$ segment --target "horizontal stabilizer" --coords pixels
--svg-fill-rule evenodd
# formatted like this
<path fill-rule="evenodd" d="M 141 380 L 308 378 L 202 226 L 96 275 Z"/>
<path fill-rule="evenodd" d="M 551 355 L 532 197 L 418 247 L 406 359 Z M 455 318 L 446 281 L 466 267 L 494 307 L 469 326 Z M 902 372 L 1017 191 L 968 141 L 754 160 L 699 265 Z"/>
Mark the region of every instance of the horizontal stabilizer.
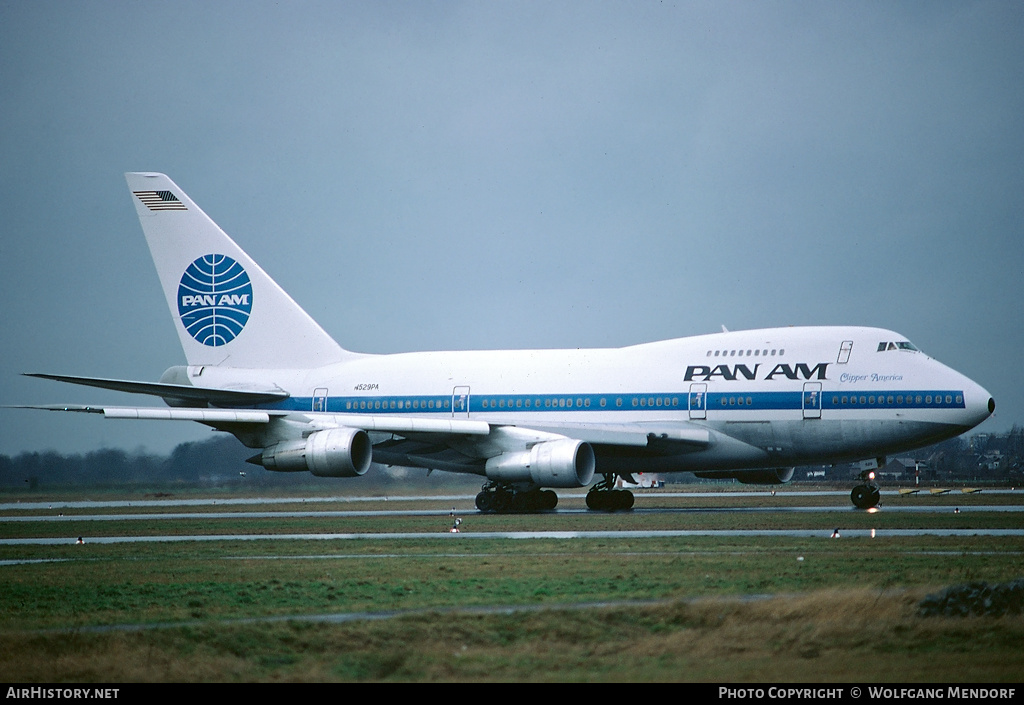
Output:
<path fill-rule="evenodd" d="M 24 376 L 47 379 L 74 384 L 131 393 L 149 395 L 186 402 L 207 403 L 220 407 L 246 405 L 253 405 L 278 401 L 288 398 L 289 394 L 283 391 L 230 390 L 206 388 L 184 385 L 61 375 L 31 373 Z"/>

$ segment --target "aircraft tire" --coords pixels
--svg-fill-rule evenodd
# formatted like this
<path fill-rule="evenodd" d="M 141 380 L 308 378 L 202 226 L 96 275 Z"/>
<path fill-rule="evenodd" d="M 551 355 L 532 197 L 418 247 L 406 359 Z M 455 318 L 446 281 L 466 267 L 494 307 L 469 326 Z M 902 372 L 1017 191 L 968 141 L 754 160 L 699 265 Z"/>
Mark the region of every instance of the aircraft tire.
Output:
<path fill-rule="evenodd" d="M 588 493 L 586 500 L 588 508 L 595 511 L 627 511 L 632 509 L 634 502 L 634 496 L 631 492 L 624 490 L 595 490 Z"/>
<path fill-rule="evenodd" d="M 512 496 L 510 506 L 510 510 L 514 512 L 526 512 L 533 511 L 537 508 L 538 500 L 538 496 L 536 492 L 515 492 Z"/>
<path fill-rule="evenodd" d="M 513 500 L 514 496 L 511 492 L 499 489 L 493 493 L 493 510 L 500 513 L 507 512 L 513 509 Z"/>
<path fill-rule="evenodd" d="M 553 510 L 556 508 L 558 501 L 558 496 L 553 490 L 543 490 L 539 492 L 540 499 L 538 508 L 542 510 Z"/>
<path fill-rule="evenodd" d="M 475 503 L 478 510 L 482 512 L 489 512 L 494 510 L 494 492 L 481 491 L 475 498 Z"/>
<path fill-rule="evenodd" d="M 630 492 L 626 490 L 621 490 L 620 501 L 616 503 L 620 506 L 616 508 L 626 511 L 631 510 L 633 507 L 635 499 L 634 495 Z"/>
<path fill-rule="evenodd" d="M 878 506 L 880 499 L 880 491 L 878 487 L 870 487 L 869 498 L 870 502 L 871 502 L 870 506 L 873 507 Z"/>
<path fill-rule="evenodd" d="M 878 505 L 880 497 L 880 492 L 877 488 L 866 485 L 857 485 L 851 492 L 851 501 L 858 509 L 869 509 Z"/>

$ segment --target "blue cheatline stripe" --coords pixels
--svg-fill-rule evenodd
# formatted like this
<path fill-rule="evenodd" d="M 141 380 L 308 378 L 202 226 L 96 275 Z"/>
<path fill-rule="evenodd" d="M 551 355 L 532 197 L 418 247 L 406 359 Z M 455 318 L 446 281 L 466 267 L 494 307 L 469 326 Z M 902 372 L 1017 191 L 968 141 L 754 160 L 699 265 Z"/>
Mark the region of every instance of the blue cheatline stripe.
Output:
<path fill-rule="evenodd" d="M 784 392 L 709 392 L 704 395 L 704 408 L 709 412 L 728 410 L 772 411 L 799 410 L 805 407 L 827 410 L 854 410 L 863 408 L 904 409 L 965 409 L 964 394 L 962 390 L 844 391 L 815 391 L 817 400 L 809 392 L 796 390 Z M 521 394 L 492 395 L 472 394 L 469 400 L 469 413 L 642 411 L 677 410 L 688 411 L 692 395 L 686 392 L 667 393 L 599 394 L 566 395 L 562 394 L 525 395 Z M 388 396 L 308 397 L 293 397 L 278 403 L 263 405 L 259 408 L 304 411 L 315 410 L 336 413 L 362 413 L 387 414 L 431 413 L 452 414 L 453 395 L 392 395 Z M 463 402 L 455 396 L 455 413 L 466 412 L 457 405 Z M 695 409 L 700 402 L 694 398 Z"/>

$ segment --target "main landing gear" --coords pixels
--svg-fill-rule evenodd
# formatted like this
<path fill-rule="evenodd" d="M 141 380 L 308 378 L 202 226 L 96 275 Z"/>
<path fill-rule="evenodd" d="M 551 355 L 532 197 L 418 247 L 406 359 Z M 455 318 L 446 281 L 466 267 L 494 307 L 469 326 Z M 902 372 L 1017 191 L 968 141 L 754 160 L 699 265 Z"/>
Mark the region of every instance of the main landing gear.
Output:
<path fill-rule="evenodd" d="M 603 475 L 603 480 L 597 483 L 587 494 L 586 501 L 588 509 L 596 511 L 624 511 L 632 509 L 634 502 L 634 496 L 629 490 L 614 490 L 614 482 L 615 474 L 607 473 Z"/>
<path fill-rule="evenodd" d="M 874 470 L 867 470 L 861 473 L 860 478 L 863 483 L 858 485 L 851 491 L 851 501 L 858 509 L 870 509 L 878 506 L 880 499 L 880 489 L 874 481 L 875 475 Z"/>
<path fill-rule="evenodd" d="M 535 489 L 524 491 L 518 491 L 511 485 L 488 482 L 483 485 L 481 492 L 477 494 L 475 501 L 477 509 L 483 512 L 507 513 L 512 512 L 526 512 L 552 510 L 557 506 L 558 498 L 553 490 Z"/>

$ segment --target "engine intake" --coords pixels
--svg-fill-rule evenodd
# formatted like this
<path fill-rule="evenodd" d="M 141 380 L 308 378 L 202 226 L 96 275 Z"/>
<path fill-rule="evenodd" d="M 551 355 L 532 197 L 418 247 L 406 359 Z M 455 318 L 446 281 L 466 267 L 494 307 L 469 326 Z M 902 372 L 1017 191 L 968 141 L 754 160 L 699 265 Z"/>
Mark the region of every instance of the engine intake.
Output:
<path fill-rule="evenodd" d="M 540 443 L 526 451 L 510 452 L 489 459 L 486 464 L 486 475 L 489 479 L 504 482 L 528 482 L 542 487 L 575 488 L 587 486 L 593 478 L 596 462 L 593 449 L 588 443 L 571 438 Z"/>
<path fill-rule="evenodd" d="M 308 471 L 319 477 L 356 477 L 366 473 L 372 461 L 372 444 L 366 431 L 343 427 L 314 432 L 305 439 L 280 442 L 265 449 L 260 457 L 260 462 L 267 470 L 286 472 Z"/>

